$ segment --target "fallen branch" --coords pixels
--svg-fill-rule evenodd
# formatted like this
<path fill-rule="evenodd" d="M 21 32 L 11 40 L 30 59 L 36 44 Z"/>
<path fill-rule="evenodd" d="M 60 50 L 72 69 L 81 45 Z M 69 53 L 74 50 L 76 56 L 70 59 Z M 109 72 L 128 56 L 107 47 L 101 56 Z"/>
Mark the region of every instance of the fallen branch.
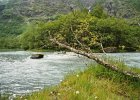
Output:
<path fill-rule="evenodd" d="M 134 78 L 139 78 L 140 80 L 140 75 L 139 74 L 127 71 L 123 71 L 118 68 L 120 67 L 110 64 L 107 62 L 101 59 L 96 55 L 92 53 L 88 53 L 84 51 L 75 49 L 76 48 L 71 47 L 61 43 L 55 39 L 50 39 L 51 41 L 64 48 L 71 50 L 71 51 L 76 53 L 77 54 L 83 55 L 84 56 L 90 59 L 91 59 L 95 60 L 98 64 L 102 65 L 107 68 L 117 72 L 121 73 L 125 75 L 130 76 Z"/>

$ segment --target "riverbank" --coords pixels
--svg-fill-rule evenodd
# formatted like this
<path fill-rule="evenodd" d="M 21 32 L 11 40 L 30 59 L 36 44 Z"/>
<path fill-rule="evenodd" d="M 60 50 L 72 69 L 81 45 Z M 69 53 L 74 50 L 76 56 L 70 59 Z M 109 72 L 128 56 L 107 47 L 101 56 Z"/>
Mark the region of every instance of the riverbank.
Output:
<path fill-rule="evenodd" d="M 88 59 L 81 57 L 79 57 L 67 52 L 66 54 L 60 54 L 57 52 L 45 53 L 44 51 L 45 56 L 43 59 L 37 60 L 33 60 L 29 58 L 30 52 L 15 51 L 17 52 L 0 52 L 0 61 L 1 59 L 0 67 L 2 71 L 9 72 L 7 73 L 1 73 L 1 85 L 2 91 L 12 91 L 10 96 L 11 100 L 14 96 L 18 100 L 26 100 L 24 99 L 31 100 L 54 100 L 56 97 L 59 100 L 84 100 L 88 100 L 86 99 L 92 100 L 96 99 L 97 96 L 99 100 L 110 99 L 112 100 L 118 98 L 119 100 L 130 99 L 138 99 L 140 92 L 140 80 L 125 76 L 119 73 L 114 72 L 104 68 L 103 66 L 98 65 L 94 63 L 88 67 L 85 66 L 91 64 L 90 61 L 88 64 Z M 139 65 L 139 61 L 140 53 L 130 53 L 132 54 L 126 53 L 122 53 L 114 54 L 110 53 L 105 55 L 99 54 L 102 59 L 106 60 L 115 65 L 120 66 L 120 69 L 131 72 L 135 72 L 140 73 Z M 4 98 L 0 96 L 0 100 L 8 100 L 8 96 Z M 129 67 L 129 65 L 138 67 L 139 68 Z M 49 88 L 44 89 L 43 90 L 44 86 Z M 33 92 L 33 91 L 41 90 L 38 92 Z M 18 93 L 21 96 L 17 97 Z M 123 63 L 124 61 L 128 66 Z M 62 78 L 63 75 L 66 78 Z M 22 91 L 26 91 L 22 94 Z M 80 71 L 81 67 L 83 70 Z M 37 90 L 38 87 L 42 87 L 40 88 Z M 29 88 L 25 88 L 25 86 L 28 87 Z M 29 94 L 25 96 L 24 94 Z M 122 59 L 124 59 L 122 63 Z M 66 74 L 71 73 L 68 75 Z M 65 79 L 62 81 L 60 80 Z"/>
<path fill-rule="evenodd" d="M 25 50 L 20 48 L 12 49 L 5 49 L 7 48 L 4 49 L 0 48 L 0 52 L 13 51 L 25 51 L 38 52 L 54 52 L 58 51 L 59 52 L 63 51 L 67 52 L 71 52 L 71 51 L 64 48 L 57 48 L 43 49 L 31 49 Z M 132 51 L 134 50 L 125 50 L 119 49 L 114 51 L 110 50 L 112 48 L 108 47 L 109 48 L 103 48 L 106 49 L 110 49 L 105 52 L 108 53 L 140 53 L 140 50 L 139 49 Z M 92 50 L 94 53 L 103 53 L 102 50 L 98 49 Z"/>
<path fill-rule="evenodd" d="M 124 100 L 129 99 L 138 100 L 140 97 L 140 81 L 139 79 L 135 79 L 107 69 L 100 65 L 90 65 L 85 71 L 81 72 L 76 72 L 66 76 L 64 80 L 58 85 L 54 87 L 48 88 L 45 89 L 39 92 L 32 93 L 31 95 L 23 96 L 16 98 L 16 100 L 97 100 Z"/>

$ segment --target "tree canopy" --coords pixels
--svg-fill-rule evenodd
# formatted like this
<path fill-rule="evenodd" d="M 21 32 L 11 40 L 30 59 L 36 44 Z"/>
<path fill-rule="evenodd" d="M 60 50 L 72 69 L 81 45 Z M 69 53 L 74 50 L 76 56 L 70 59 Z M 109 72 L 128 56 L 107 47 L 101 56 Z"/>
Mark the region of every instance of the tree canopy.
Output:
<path fill-rule="evenodd" d="M 73 11 L 73 12 L 66 15 L 61 16 L 56 20 L 45 23 L 41 22 L 30 23 L 27 27 L 26 31 L 21 35 L 22 44 L 23 48 L 25 46 L 29 46 L 26 48 L 30 49 L 42 47 L 42 48 L 46 46 L 47 47 L 52 46 L 49 41 L 50 38 L 54 38 L 57 39 L 57 40 L 75 47 L 87 48 L 96 49 L 96 48 L 100 49 L 100 43 L 102 43 L 104 48 L 105 47 L 117 47 L 119 50 L 122 46 L 124 47 L 128 47 L 139 48 L 140 43 L 139 38 L 140 40 L 140 30 L 139 26 L 131 25 L 126 20 L 122 18 L 120 19 L 112 17 L 100 17 L 92 14 L 92 13 L 77 11 Z M 96 14 L 96 8 L 94 12 L 94 14 Z M 104 15 L 104 14 L 100 14 L 100 16 Z M 97 11 L 97 15 L 98 13 L 99 11 Z M 100 10 L 102 9 L 97 9 Z"/>

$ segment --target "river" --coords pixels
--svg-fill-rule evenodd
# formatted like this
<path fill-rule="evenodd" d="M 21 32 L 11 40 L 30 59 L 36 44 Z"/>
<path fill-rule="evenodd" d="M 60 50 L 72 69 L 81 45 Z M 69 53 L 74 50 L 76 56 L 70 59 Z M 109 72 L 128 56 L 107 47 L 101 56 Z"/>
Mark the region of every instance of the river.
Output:
<path fill-rule="evenodd" d="M 5 93 L 10 94 L 21 94 L 30 93 L 34 91 L 38 91 L 44 88 L 44 87 L 56 85 L 56 84 L 60 83 L 61 80 L 63 80 L 65 75 L 71 72 L 85 69 L 87 64 L 94 63 L 96 63 L 95 62 L 84 57 L 80 56 L 77 55 L 71 52 L 67 52 L 66 54 L 62 54 L 59 52 L 43 52 L 44 56 L 45 55 L 43 59 L 30 59 L 31 54 L 33 54 L 36 52 L 18 51 L 12 51 L 10 52 L 0 52 L 0 92 L 1 94 Z M 131 66 L 135 66 L 140 68 L 140 53 L 115 53 L 111 54 L 106 54 L 112 56 L 119 58 L 121 58 L 127 65 Z"/>

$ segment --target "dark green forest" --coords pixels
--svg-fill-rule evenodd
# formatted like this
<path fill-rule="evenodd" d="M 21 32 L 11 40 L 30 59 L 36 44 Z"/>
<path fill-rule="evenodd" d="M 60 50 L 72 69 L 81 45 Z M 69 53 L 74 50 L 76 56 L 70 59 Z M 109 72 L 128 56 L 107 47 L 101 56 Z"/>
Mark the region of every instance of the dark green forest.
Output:
<path fill-rule="evenodd" d="M 45 1 L 37 0 L 11 0 L 7 1 L 3 0 L 5 1 L 0 1 L 0 49 L 22 49 L 26 50 L 39 49 L 54 49 L 59 48 L 49 40 L 52 38 L 54 38 L 64 43 L 76 48 L 80 47 L 83 48 L 89 48 L 94 51 L 101 52 L 102 47 L 105 48 L 111 47 L 116 48 L 117 52 L 126 51 L 140 51 L 140 4 L 139 0 L 92 0 L 55 0 L 53 1 L 49 0 Z"/>

